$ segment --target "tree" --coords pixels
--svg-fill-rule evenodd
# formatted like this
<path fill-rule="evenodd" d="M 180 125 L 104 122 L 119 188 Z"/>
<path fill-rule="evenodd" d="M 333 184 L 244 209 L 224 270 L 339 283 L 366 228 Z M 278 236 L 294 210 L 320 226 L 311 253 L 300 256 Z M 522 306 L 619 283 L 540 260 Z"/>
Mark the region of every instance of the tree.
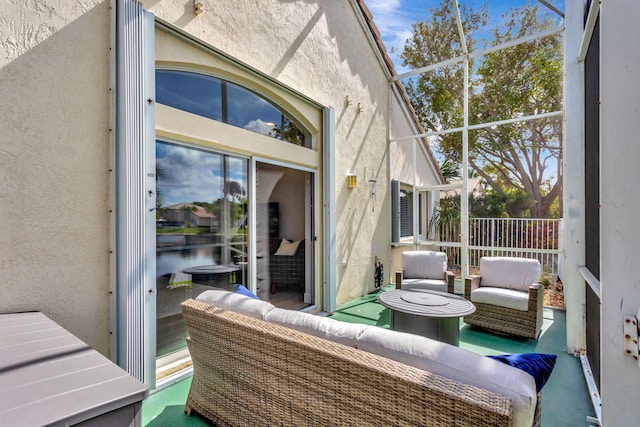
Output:
<path fill-rule="evenodd" d="M 491 53 L 475 59 L 469 59 L 469 124 L 476 124 L 559 111 L 562 103 L 562 35 L 554 35 Z M 553 202 L 561 196 L 561 145 L 562 135 L 561 118 L 554 117 L 478 129 L 469 132 L 469 166 L 497 193 L 520 190 L 530 198 L 530 217 L 548 217 Z M 405 86 L 420 121 L 427 130 L 441 130 L 463 126 L 463 66 L 455 63 L 406 81 Z M 401 55 L 405 66 L 420 68 L 463 55 L 451 0 L 443 0 L 439 8 L 430 9 L 431 16 L 427 21 L 414 23 L 412 36 L 407 41 Z M 492 46 L 555 27 L 552 16 L 540 14 L 536 5 L 510 9 L 503 17 L 503 23 L 492 31 Z M 487 5 L 472 11 L 464 5 L 459 9 L 469 51 L 473 51 L 480 41 L 478 31 L 487 21 Z M 462 139 L 460 131 L 439 136 L 437 151 L 452 162 L 460 165 L 462 152 Z M 552 172 L 555 179 L 550 181 Z"/>
<path fill-rule="evenodd" d="M 480 197 L 471 197 L 469 201 L 469 216 L 472 218 L 510 218 L 525 217 L 527 212 L 530 208 L 530 199 L 523 191 L 516 189 L 498 193 L 494 191 L 490 191 Z"/>
<path fill-rule="evenodd" d="M 440 164 L 440 169 L 443 176 L 447 182 L 460 178 L 458 167 L 449 159 L 445 159 L 441 165 Z"/>

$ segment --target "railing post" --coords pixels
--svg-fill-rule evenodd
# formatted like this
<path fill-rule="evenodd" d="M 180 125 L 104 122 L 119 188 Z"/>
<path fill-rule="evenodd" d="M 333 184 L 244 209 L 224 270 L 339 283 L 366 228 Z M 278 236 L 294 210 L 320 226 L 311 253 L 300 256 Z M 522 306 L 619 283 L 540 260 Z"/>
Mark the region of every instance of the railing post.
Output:
<path fill-rule="evenodd" d="M 491 247 L 494 248 L 495 246 L 495 218 L 492 218 L 491 221 Z M 495 256 L 495 252 L 492 248 L 491 255 L 494 256 Z"/>

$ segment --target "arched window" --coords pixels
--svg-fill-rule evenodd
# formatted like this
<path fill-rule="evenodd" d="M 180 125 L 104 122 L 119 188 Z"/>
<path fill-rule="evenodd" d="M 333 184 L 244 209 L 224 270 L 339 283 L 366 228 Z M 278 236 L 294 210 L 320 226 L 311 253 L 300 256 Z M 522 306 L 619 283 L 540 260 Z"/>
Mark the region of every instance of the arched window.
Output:
<path fill-rule="evenodd" d="M 230 82 L 210 76 L 192 72 L 168 70 L 156 70 L 156 101 L 165 105 L 245 129 L 307 148 L 311 148 L 311 138 L 309 133 L 287 113 L 271 102 L 253 91 Z"/>

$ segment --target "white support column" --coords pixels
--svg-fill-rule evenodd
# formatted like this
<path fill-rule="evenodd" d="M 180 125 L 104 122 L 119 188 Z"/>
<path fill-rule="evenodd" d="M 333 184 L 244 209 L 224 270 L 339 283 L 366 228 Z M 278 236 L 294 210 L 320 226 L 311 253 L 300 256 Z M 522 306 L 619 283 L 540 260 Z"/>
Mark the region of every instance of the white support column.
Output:
<path fill-rule="evenodd" d="M 154 15 L 145 11 L 139 2 L 132 0 L 119 0 L 116 5 L 116 59 L 117 75 L 116 84 L 115 191 L 116 230 L 114 259 L 116 263 L 115 302 L 112 312 L 116 319 L 115 329 L 117 348 L 115 352 L 117 363 L 131 375 L 144 382 L 151 388 L 155 387 L 155 222 L 155 86 Z"/>
<path fill-rule="evenodd" d="M 336 310 L 336 270 L 337 266 L 336 229 L 336 210 L 335 206 L 336 198 L 335 194 L 336 190 L 335 177 L 335 110 L 330 107 L 324 109 L 323 118 L 323 151 L 324 165 L 323 172 L 324 178 L 323 182 L 324 186 L 323 196 L 324 222 L 323 226 L 324 234 L 323 256 L 324 266 L 324 305 L 323 310 L 330 313 Z"/>
<path fill-rule="evenodd" d="M 468 56 L 464 61 L 464 104 L 463 106 L 464 112 L 462 140 L 462 187 L 460 195 L 461 207 L 461 274 L 462 278 L 461 282 L 463 287 L 465 278 L 469 275 L 469 269 L 468 262 L 469 256 L 468 252 L 469 240 L 469 211 L 468 188 L 469 163 L 468 159 L 469 153 L 469 142 L 468 138 L 469 132 L 469 61 Z M 458 292 L 464 292 L 464 288 L 455 290 Z"/>
<path fill-rule="evenodd" d="M 413 174 L 412 193 L 413 225 L 412 223 L 414 249 L 419 249 L 419 242 L 420 238 L 419 233 L 419 198 L 417 190 L 418 178 L 417 161 L 417 157 L 418 149 L 417 151 L 418 138 L 412 140 L 412 162 Z"/>
<path fill-rule="evenodd" d="M 563 273 L 561 277 L 564 287 L 566 309 L 567 351 L 571 353 L 579 352 L 586 346 L 585 329 L 585 282 L 578 269 L 585 264 L 585 229 L 584 208 L 585 204 L 584 107 L 584 64 L 577 62 L 583 33 L 583 0 L 571 0 L 566 2 L 566 23 L 564 61 L 565 65 L 564 98 L 563 183 L 563 219 L 564 229 L 562 246 L 564 250 Z"/>
<path fill-rule="evenodd" d="M 640 59 L 637 44 L 640 39 L 640 9 L 637 0 L 609 0 L 601 2 L 600 27 L 600 197 L 601 208 L 600 217 L 601 349 L 601 376 L 602 426 L 639 426 L 640 368 L 636 359 L 626 356 L 623 327 L 625 315 L 636 315 L 640 306 L 638 255 L 640 198 L 638 187 L 640 180 L 640 114 Z"/>

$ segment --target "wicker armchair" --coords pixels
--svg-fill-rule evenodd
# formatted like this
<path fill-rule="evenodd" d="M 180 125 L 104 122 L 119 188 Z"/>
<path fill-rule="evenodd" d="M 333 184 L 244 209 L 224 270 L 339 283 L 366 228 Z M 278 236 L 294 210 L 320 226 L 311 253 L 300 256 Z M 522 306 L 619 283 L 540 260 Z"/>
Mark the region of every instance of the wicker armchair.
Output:
<path fill-rule="evenodd" d="M 537 339 L 542 325 L 543 315 L 544 287 L 538 283 L 541 269 L 539 261 L 533 259 L 510 257 L 483 257 L 480 261 L 480 275 L 472 276 L 465 280 L 464 297 L 475 304 L 476 310 L 474 314 L 464 317 L 464 321 L 469 324 L 478 326 L 499 334 L 514 335 L 529 338 Z"/>
<path fill-rule="evenodd" d="M 421 289 L 446 292 L 454 294 L 454 274 L 447 270 L 447 256 L 444 252 L 426 251 L 406 251 L 402 253 L 403 261 L 403 270 L 396 271 L 396 288 L 401 289 L 410 290 Z"/>

